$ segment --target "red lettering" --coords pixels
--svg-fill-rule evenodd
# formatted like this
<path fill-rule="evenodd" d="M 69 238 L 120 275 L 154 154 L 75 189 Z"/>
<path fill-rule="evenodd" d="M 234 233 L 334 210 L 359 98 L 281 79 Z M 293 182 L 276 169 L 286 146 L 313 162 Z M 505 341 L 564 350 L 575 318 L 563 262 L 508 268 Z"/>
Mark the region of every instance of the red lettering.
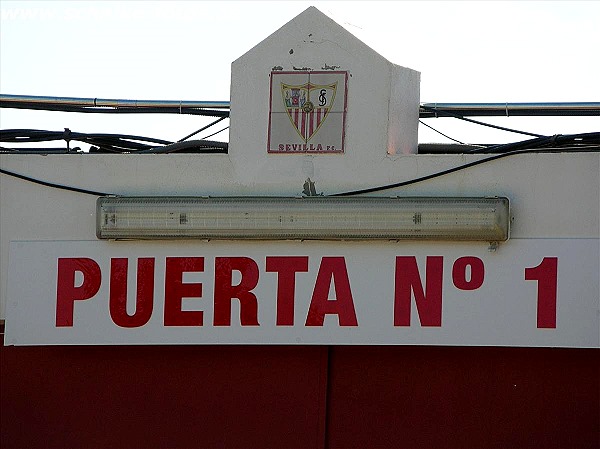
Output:
<path fill-rule="evenodd" d="M 202 297 L 202 283 L 183 283 L 183 272 L 204 272 L 204 257 L 190 257 L 186 258 L 172 257 L 166 257 L 165 278 L 164 321 L 165 326 L 203 326 L 203 311 L 182 311 L 182 298 L 198 298 Z"/>
<path fill-rule="evenodd" d="M 443 256 L 428 256 L 426 264 L 426 293 L 424 293 L 415 256 L 397 256 L 396 260 L 395 283 L 394 322 L 394 326 L 410 326 L 411 306 L 411 299 L 413 291 L 421 326 L 441 327 L 442 305 L 442 290 Z"/>
<path fill-rule="evenodd" d="M 277 301 L 277 315 L 276 324 L 279 326 L 294 326 L 295 282 L 297 272 L 308 272 L 308 256 L 292 257 L 283 257 L 266 257 L 266 272 L 278 272 Z"/>
<path fill-rule="evenodd" d="M 557 281 L 558 257 L 545 257 L 538 266 L 525 269 L 525 280 L 533 280 L 538 281 L 537 304 L 537 328 L 556 328 L 556 313 L 557 291 Z"/>
<path fill-rule="evenodd" d="M 214 310 L 213 322 L 215 326 L 227 326 L 231 325 L 231 300 L 236 297 L 240 303 L 240 321 L 243 326 L 258 326 L 258 301 L 255 295 L 251 291 L 258 285 L 259 273 L 258 267 L 255 261 L 246 257 L 216 257 L 215 262 Z M 239 271 L 241 275 L 241 279 L 239 284 L 235 286 L 232 285 L 232 273 L 234 270 Z"/>
<path fill-rule="evenodd" d="M 454 285 L 461 290 L 474 290 L 479 288 L 483 283 L 485 270 L 483 261 L 477 257 L 471 256 L 463 257 L 456 260 L 453 266 L 452 276 Z M 467 267 L 470 267 L 470 280 L 467 280 L 467 272 L 466 274 Z"/>
<path fill-rule="evenodd" d="M 99 290 L 101 283 L 101 271 L 99 265 L 93 260 L 89 258 L 59 258 L 57 268 L 57 292 L 56 315 L 56 327 L 73 327 L 74 306 L 74 302 L 80 300 L 86 300 L 92 298 Z M 83 276 L 83 281 L 81 285 L 77 287 L 75 285 L 75 272 L 81 272 Z"/>
<path fill-rule="evenodd" d="M 323 326 L 325 315 L 330 314 L 334 314 L 338 315 L 338 321 L 340 326 L 358 326 L 350 285 L 344 257 L 323 257 L 321 263 L 317 277 L 305 325 L 308 326 Z M 336 300 L 328 300 L 329 292 L 332 280 L 334 284 L 336 296 Z"/>
<path fill-rule="evenodd" d="M 149 320 L 152 314 L 153 308 L 154 278 L 155 258 L 139 258 L 137 265 L 137 284 L 136 307 L 133 315 L 127 314 L 127 292 L 128 258 L 111 258 L 111 265 L 109 303 L 109 309 L 112 320 L 117 326 L 128 328 L 144 326 Z"/>

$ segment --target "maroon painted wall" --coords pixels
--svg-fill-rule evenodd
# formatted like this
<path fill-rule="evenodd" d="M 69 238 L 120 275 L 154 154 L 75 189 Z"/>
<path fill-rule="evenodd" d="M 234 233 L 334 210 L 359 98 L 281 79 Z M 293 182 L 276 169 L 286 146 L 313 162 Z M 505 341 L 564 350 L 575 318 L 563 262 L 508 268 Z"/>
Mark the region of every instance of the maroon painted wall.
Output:
<path fill-rule="evenodd" d="M 322 447 L 324 430 L 324 403 L 326 383 L 326 347 L 275 347 L 132 346 L 114 347 L 72 346 L 68 347 L 2 347 L 1 378 L 1 448 L 8 448 L 231 448 L 249 448 Z"/>
<path fill-rule="evenodd" d="M 468 347 L 336 347 L 331 356 L 329 376 L 328 447 L 341 448 L 595 448 L 600 447 L 600 350 L 583 349 Z"/>
<path fill-rule="evenodd" d="M 579 349 L 368 346 L 348 347 L 290 346 L 69 346 L 56 347 L 1 347 L 1 448 L 83 447 L 90 448 L 255 448 L 470 448 L 521 448 L 560 447 L 597 448 L 600 443 L 600 351 Z"/>

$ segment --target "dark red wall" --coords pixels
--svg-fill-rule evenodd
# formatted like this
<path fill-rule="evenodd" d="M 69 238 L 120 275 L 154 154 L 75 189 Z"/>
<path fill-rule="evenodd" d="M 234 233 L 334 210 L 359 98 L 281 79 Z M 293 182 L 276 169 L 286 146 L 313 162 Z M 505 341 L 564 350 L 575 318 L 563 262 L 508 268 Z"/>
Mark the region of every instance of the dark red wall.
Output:
<path fill-rule="evenodd" d="M 600 444 L 600 351 L 579 349 L 464 347 L 390 347 L 337 347 L 332 351 L 329 375 L 328 442 L 330 448 L 538 448 L 598 448 Z"/>
<path fill-rule="evenodd" d="M 167 448 L 495 448 L 571 448 L 597 448 L 600 443 L 600 351 L 579 349 L 372 346 L 344 347 L 295 346 L 69 346 L 60 347 L 1 347 L 1 448 Z"/>

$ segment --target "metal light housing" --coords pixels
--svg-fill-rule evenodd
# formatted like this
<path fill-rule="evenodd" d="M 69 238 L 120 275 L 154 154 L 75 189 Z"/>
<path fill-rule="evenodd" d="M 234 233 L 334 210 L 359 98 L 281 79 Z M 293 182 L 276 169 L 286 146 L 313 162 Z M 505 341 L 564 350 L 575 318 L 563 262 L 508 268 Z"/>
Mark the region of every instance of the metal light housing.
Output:
<path fill-rule="evenodd" d="M 132 197 L 108 196 L 97 199 L 97 238 L 102 239 L 190 239 L 293 240 L 429 240 L 498 242 L 509 239 L 509 199 L 500 197 L 487 198 L 431 197 L 301 197 Z"/>

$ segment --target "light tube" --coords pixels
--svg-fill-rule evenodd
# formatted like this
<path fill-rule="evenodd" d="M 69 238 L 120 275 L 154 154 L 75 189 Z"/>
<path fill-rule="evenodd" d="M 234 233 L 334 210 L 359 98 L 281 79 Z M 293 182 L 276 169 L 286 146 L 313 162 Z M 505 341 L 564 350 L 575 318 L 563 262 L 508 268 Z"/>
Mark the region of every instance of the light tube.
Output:
<path fill-rule="evenodd" d="M 303 197 L 299 198 L 283 197 L 128 197 L 108 196 L 97 199 L 97 238 L 102 239 L 157 239 L 304 240 L 415 240 L 480 241 L 495 242 L 508 240 L 509 235 L 509 200 L 503 197 L 481 198 L 465 197 Z"/>

